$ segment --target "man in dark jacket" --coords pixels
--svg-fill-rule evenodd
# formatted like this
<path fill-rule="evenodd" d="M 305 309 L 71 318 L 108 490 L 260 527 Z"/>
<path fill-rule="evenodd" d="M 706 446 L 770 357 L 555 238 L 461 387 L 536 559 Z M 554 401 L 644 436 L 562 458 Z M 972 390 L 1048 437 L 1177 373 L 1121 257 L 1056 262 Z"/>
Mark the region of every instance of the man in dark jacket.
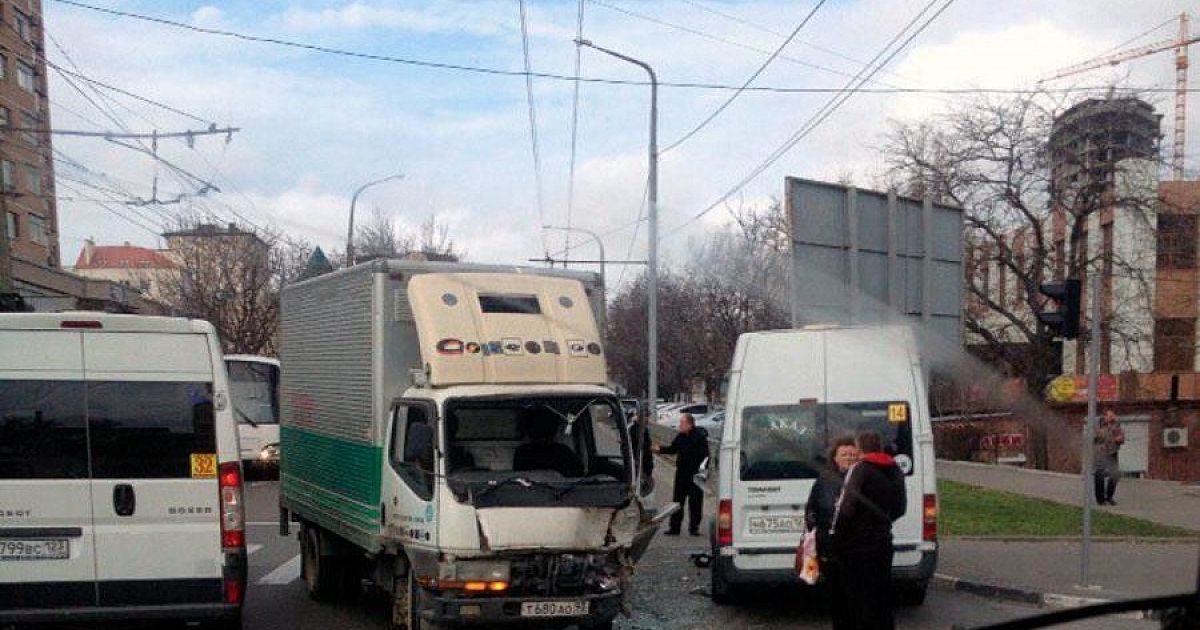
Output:
<path fill-rule="evenodd" d="M 894 626 L 891 591 L 891 572 L 893 556 L 892 525 L 906 511 L 906 497 L 903 474 L 891 456 L 884 453 L 880 434 L 867 430 L 856 437 L 856 443 L 862 454 L 861 459 L 848 473 L 837 505 L 833 523 L 833 544 L 836 561 L 843 570 L 838 573 L 839 586 L 850 611 L 850 627 L 859 630 L 891 630 Z"/>
<path fill-rule="evenodd" d="M 707 432 L 701 428 L 696 428 L 691 414 L 684 413 L 680 415 L 679 432 L 668 446 L 655 447 L 654 451 L 661 454 L 676 454 L 677 458 L 672 501 L 680 503 L 680 509 L 670 516 L 670 528 L 664 535 L 679 535 L 683 516 L 682 510 L 686 501 L 689 514 L 689 534 L 698 537 L 701 518 L 704 492 L 695 483 L 693 477 L 699 470 L 702 463 L 709 455 Z"/>

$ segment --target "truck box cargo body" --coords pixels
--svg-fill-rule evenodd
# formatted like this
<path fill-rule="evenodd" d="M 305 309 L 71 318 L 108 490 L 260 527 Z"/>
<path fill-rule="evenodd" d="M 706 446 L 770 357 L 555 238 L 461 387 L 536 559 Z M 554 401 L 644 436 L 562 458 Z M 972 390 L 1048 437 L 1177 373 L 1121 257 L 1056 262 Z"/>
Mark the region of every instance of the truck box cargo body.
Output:
<path fill-rule="evenodd" d="M 629 440 L 619 402 L 606 386 L 606 365 L 596 313 L 603 308 L 603 289 L 594 273 L 515 267 L 380 260 L 289 286 L 282 296 L 280 478 L 282 511 L 300 520 L 304 579 L 314 597 L 324 596 L 333 573 L 357 570 L 394 594 L 394 624 L 419 628 L 421 623 L 499 623 L 547 616 L 558 622 L 603 625 L 615 614 L 637 549 L 643 549 L 659 519 L 649 520 L 637 495 Z M 466 584 L 485 584 L 487 601 L 460 606 Z M 493 578 L 479 582 L 481 571 Z"/>

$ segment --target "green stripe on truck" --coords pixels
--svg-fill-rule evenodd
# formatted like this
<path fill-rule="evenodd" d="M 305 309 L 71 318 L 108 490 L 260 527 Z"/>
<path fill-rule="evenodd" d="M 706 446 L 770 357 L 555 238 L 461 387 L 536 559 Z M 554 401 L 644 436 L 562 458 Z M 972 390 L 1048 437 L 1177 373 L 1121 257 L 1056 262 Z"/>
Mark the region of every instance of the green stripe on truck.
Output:
<path fill-rule="evenodd" d="M 373 445 L 334 437 L 291 426 L 281 426 L 280 467 L 281 489 L 285 504 L 308 508 L 301 514 L 367 548 L 374 548 L 379 531 L 379 512 L 382 448 Z"/>

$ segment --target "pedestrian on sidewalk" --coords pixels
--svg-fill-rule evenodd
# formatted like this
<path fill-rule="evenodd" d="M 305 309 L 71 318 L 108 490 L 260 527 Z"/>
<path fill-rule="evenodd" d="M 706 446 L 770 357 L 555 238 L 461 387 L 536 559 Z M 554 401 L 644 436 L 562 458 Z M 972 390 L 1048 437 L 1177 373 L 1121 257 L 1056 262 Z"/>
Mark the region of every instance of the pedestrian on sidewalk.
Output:
<path fill-rule="evenodd" d="M 852 466 L 848 472 L 836 505 L 832 531 L 835 562 L 840 567 L 837 573 L 839 589 L 849 611 L 849 624 L 845 627 L 857 630 L 892 630 L 894 626 L 892 607 L 891 574 L 893 551 L 892 525 L 906 510 L 904 475 L 891 456 L 885 453 L 880 433 L 865 430 L 856 436 L 856 445 L 862 454 L 860 461 Z"/>
<path fill-rule="evenodd" d="M 1104 412 L 1102 420 L 1096 429 L 1093 440 L 1094 444 L 1093 470 L 1095 499 L 1098 505 L 1115 505 L 1114 494 L 1120 474 L 1119 461 L 1119 451 L 1125 440 L 1124 432 L 1112 408 Z"/>
<path fill-rule="evenodd" d="M 694 417 L 688 413 L 681 413 L 678 432 L 670 445 L 653 447 L 655 453 L 677 455 L 676 467 L 672 500 L 680 504 L 680 509 L 671 515 L 669 528 L 665 535 L 679 535 L 682 522 L 684 503 L 687 507 L 689 518 L 689 533 L 694 536 L 700 535 L 699 529 L 701 518 L 704 492 L 695 482 L 693 477 L 699 470 L 701 465 L 709 456 L 708 435 L 705 429 L 695 427 Z"/>
<path fill-rule="evenodd" d="M 634 416 L 634 420 L 629 427 L 632 449 L 635 460 L 635 466 L 640 468 L 640 494 L 648 494 L 653 488 L 654 481 L 653 477 L 654 461 L 648 424 L 648 415 L 643 405 L 639 404 L 638 410 Z"/>
<path fill-rule="evenodd" d="M 830 446 L 827 456 L 827 466 L 823 468 L 813 486 L 806 504 L 805 519 L 807 529 L 816 531 L 817 551 L 821 579 L 826 583 L 831 598 L 830 609 L 834 630 L 850 628 L 849 609 L 842 590 L 838 585 L 838 573 L 840 569 L 834 557 L 831 535 L 837 500 L 841 492 L 845 476 L 850 468 L 859 460 L 860 455 L 853 436 L 846 435 L 835 439 Z"/>

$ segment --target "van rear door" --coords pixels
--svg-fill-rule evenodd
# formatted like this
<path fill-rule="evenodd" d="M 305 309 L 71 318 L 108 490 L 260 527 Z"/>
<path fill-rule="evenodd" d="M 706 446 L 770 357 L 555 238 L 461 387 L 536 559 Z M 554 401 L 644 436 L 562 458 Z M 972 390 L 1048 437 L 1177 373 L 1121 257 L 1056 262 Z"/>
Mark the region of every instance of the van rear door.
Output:
<path fill-rule="evenodd" d="M 813 482 L 819 471 L 816 460 L 824 447 L 819 424 L 818 401 L 824 398 L 824 358 L 819 334 L 789 334 L 753 335 L 745 353 L 737 394 L 740 417 L 734 427 L 739 433 L 733 437 L 740 446 L 733 469 L 733 544 L 740 551 L 735 563 L 741 570 L 784 569 L 792 566 L 794 550 L 804 531 L 804 507 Z"/>
<path fill-rule="evenodd" d="M 216 427 L 213 396 L 214 370 L 207 337 L 202 334 L 87 332 L 83 334 L 93 481 L 92 490 L 96 530 L 98 601 L 103 606 L 220 602 L 223 595 Z"/>
<path fill-rule="evenodd" d="M 901 552 L 920 544 L 922 531 L 923 462 L 915 461 L 923 455 L 920 450 L 914 448 L 915 414 L 923 408 L 917 401 L 917 382 L 920 372 L 909 353 L 909 334 L 904 328 L 880 327 L 876 328 L 847 328 L 828 332 L 826 339 L 828 423 L 830 432 L 851 433 L 867 429 L 879 431 L 885 444 L 894 447 L 897 463 L 906 475 L 907 512 L 892 525 L 896 549 Z M 896 564 L 911 564 L 901 554 L 897 553 Z"/>
<path fill-rule="evenodd" d="M 0 330 L 0 614 L 6 609 L 94 606 L 96 602 L 95 559 L 88 464 L 86 413 L 80 333 L 71 331 Z"/>

